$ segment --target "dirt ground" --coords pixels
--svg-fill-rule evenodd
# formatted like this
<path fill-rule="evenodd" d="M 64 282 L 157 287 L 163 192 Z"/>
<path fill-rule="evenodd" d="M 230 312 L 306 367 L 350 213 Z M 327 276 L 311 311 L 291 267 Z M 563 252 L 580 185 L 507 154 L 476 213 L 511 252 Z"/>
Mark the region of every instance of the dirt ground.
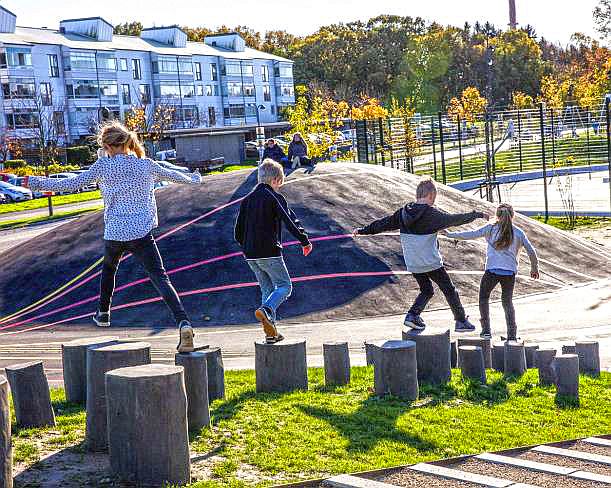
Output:
<path fill-rule="evenodd" d="M 579 228 L 572 232 L 592 242 L 611 249 L 611 223 L 607 223 L 598 227 Z"/>

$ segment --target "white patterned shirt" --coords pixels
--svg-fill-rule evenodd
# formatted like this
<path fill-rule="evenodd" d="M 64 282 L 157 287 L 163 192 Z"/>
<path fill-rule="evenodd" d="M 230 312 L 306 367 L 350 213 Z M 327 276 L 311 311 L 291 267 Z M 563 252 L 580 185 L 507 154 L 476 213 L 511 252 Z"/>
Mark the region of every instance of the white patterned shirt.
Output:
<path fill-rule="evenodd" d="M 130 241 L 144 237 L 158 225 L 156 200 L 154 195 L 155 183 L 159 181 L 167 181 L 183 184 L 200 184 L 202 180 L 200 173 L 187 173 L 165 168 L 151 159 L 141 159 L 131 155 L 120 154 L 115 156 L 99 158 L 88 170 L 73 178 L 55 179 L 40 177 L 29 177 L 29 186 L 35 190 L 73 192 L 95 182 L 99 183 L 104 203 L 104 240 L 121 241 Z"/>

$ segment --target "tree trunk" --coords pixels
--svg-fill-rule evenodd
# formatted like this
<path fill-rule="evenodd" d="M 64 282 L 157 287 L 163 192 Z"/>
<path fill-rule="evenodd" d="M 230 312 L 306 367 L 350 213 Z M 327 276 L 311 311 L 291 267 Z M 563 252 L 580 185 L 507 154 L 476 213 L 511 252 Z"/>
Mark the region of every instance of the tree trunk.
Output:
<path fill-rule="evenodd" d="M 493 343 L 491 354 L 492 354 L 492 368 L 499 372 L 504 372 L 504 353 L 505 347 L 504 343 Z"/>
<path fill-rule="evenodd" d="M 184 369 L 180 366 L 146 364 L 141 366 L 116 369 L 107 373 L 106 382 L 108 421 L 109 456 L 111 471 L 121 479 L 139 485 L 160 487 L 171 484 L 182 485 L 190 483 L 190 463 L 186 392 L 184 382 Z"/>
<path fill-rule="evenodd" d="M 105 373 L 120 368 L 150 364 L 151 360 L 149 343 L 140 342 L 122 343 L 100 347 L 88 347 L 87 352 L 87 365 L 86 440 L 87 448 L 91 451 L 102 451 L 107 449 L 108 436 L 107 429 L 107 406 L 105 390 Z"/>
<path fill-rule="evenodd" d="M 11 421 L 9 403 L 9 394 L 8 383 L 5 378 L 0 377 L 0 488 L 13 488 L 12 463 Z"/>
<path fill-rule="evenodd" d="M 418 380 L 419 384 L 427 383 L 436 385 L 446 383 L 451 379 L 451 356 L 450 329 L 443 332 L 429 331 L 430 330 L 418 331 L 412 330 L 408 332 L 402 332 L 403 341 L 412 341 L 416 343 L 417 366 Z"/>
<path fill-rule="evenodd" d="M 6 373 L 11 389 L 17 426 L 22 427 L 38 427 L 55 426 L 55 419 L 51 401 L 49 388 L 42 361 L 38 361 L 6 367 Z"/>
<path fill-rule="evenodd" d="M 273 344 L 268 344 L 264 341 L 255 341 L 255 359 L 256 389 L 257 393 L 266 392 L 287 392 L 295 390 L 308 390 L 308 384 L 306 349 L 306 339 L 297 340 L 286 340 Z"/>
<path fill-rule="evenodd" d="M 324 371 L 325 373 L 325 385 L 330 386 L 340 386 L 349 384 L 351 375 L 348 342 L 331 342 L 323 344 Z"/>
<path fill-rule="evenodd" d="M 539 384 L 542 386 L 548 386 L 554 383 L 554 374 L 552 368 L 552 363 L 556 355 L 556 349 L 538 349 L 536 352 L 536 362 L 539 374 Z"/>
<path fill-rule="evenodd" d="M 208 394 L 209 404 L 218 399 L 225 399 L 225 386 L 224 365 L 222 357 L 222 352 L 220 348 L 216 347 L 201 351 L 206 357 L 208 385 Z"/>
<path fill-rule="evenodd" d="M 416 343 L 412 341 L 387 340 L 373 342 L 374 350 L 373 356 L 374 362 L 374 387 L 376 395 L 381 396 L 389 394 L 407 400 L 412 401 L 418 399 L 418 387 Z"/>
<path fill-rule="evenodd" d="M 366 359 L 366 366 L 370 366 L 374 364 L 374 356 L 373 358 L 374 352 L 374 347 L 372 343 L 367 341 L 363 344 L 365 345 Z"/>
<path fill-rule="evenodd" d="M 556 356 L 552 363 L 552 369 L 554 373 L 554 377 L 557 390 L 557 396 L 566 396 L 575 398 L 579 398 L 579 357 L 575 354 L 562 354 Z"/>
<path fill-rule="evenodd" d="M 486 383 L 486 374 L 482 349 L 480 346 L 459 346 L 458 351 L 461 371 L 463 378 L 467 378 L 473 380 L 478 381 L 484 384 Z"/>
<path fill-rule="evenodd" d="M 529 344 L 524 346 L 525 351 L 526 365 L 527 369 L 536 368 L 536 352 L 540 347 L 537 345 Z"/>
<path fill-rule="evenodd" d="M 179 353 L 175 354 L 175 365 L 184 367 L 184 379 L 186 391 L 188 408 L 187 410 L 189 430 L 199 430 L 204 427 L 210 427 L 210 422 L 207 367 L 206 355 L 201 352 L 194 352 L 192 353 Z"/>
<path fill-rule="evenodd" d="M 457 347 L 459 348 L 462 346 L 476 346 L 481 347 L 484 360 L 485 368 L 492 368 L 491 340 L 482 338 L 470 337 L 466 337 L 462 338 L 458 338 L 457 343 Z M 458 366 L 461 367 L 460 360 L 460 353 L 458 356 Z"/>
<path fill-rule="evenodd" d="M 526 360 L 524 348 L 524 344 L 522 342 L 512 341 L 505 342 L 504 359 L 504 374 L 507 376 L 515 375 L 520 376 L 526 372 Z"/>
<path fill-rule="evenodd" d="M 575 345 L 575 349 L 579 359 L 579 369 L 581 373 L 590 375 L 596 377 L 600 376 L 600 366 L 599 343 L 594 341 L 576 341 Z"/>

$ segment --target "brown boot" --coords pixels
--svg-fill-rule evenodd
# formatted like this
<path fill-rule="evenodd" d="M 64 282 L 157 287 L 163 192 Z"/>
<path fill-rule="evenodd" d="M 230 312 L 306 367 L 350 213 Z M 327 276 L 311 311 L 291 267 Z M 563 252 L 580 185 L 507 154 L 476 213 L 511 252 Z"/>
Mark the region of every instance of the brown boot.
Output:
<path fill-rule="evenodd" d="M 261 307 L 255 311 L 255 317 L 259 320 L 262 325 L 266 338 L 275 338 L 279 335 L 276 327 L 272 318 L 271 313 L 266 307 Z"/>
<path fill-rule="evenodd" d="M 193 329 L 191 325 L 188 321 L 182 321 L 179 326 L 179 342 L 176 350 L 180 353 L 189 353 L 194 352 L 194 334 Z"/>

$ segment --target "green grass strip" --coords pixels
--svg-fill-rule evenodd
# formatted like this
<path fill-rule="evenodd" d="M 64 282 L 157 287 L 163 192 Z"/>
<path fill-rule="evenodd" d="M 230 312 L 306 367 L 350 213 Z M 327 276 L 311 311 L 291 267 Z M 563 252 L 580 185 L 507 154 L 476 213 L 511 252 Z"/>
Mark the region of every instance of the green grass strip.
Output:
<path fill-rule="evenodd" d="M 56 221 L 78 216 L 90 212 L 101 210 L 104 206 L 97 206 L 88 208 L 80 209 L 64 212 L 56 213 L 52 216 L 41 216 L 18 219 L 2 221 L 0 223 L 0 230 L 20 228 L 26 227 L 33 224 L 39 223 Z"/>
<path fill-rule="evenodd" d="M 69 204 L 101 199 L 101 194 L 99 190 L 92 191 L 66 195 L 52 196 L 53 206 L 59 206 Z M 13 203 L 0 205 L 0 214 L 44 208 L 48 206 L 48 198 L 44 197 L 23 202 Z"/>

